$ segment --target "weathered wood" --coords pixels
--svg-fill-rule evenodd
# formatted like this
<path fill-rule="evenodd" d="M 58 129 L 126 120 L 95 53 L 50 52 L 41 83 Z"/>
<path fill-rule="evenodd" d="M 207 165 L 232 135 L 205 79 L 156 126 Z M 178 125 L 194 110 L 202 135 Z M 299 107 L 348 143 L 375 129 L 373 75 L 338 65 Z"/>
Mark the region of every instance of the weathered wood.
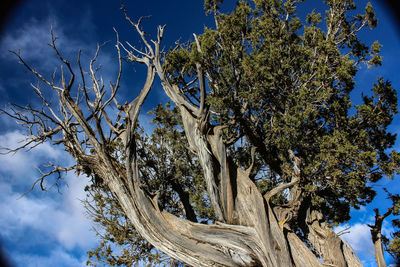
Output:
<path fill-rule="evenodd" d="M 378 209 L 374 209 L 375 215 L 375 224 L 373 225 L 368 225 L 371 229 L 371 235 L 374 247 L 375 253 L 375 257 L 377 264 L 378 267 L 387 267 L 386 262 L 384 258 L 384 253 L 382 241 L 382 235 L 381 231 L 382 227 L 382 224 L 385 218 L 392 214 L 392 208 L 389 208 L 386 212 L 386 213 L 381 215 Z"/>
<path fill-rule="evenodd" d="M 323 221 L 322 214 L 317 211 L 309 209 L 307 212 L 307 217 L 306 222 L 308 226 L 309 233 L 308 234 L 308 240 L 313 247 L 318 253 L 324 261 L 324 263 L 339 267 L 354 266 L 363 266 L 357 256 L 353 253 L 346 243 L 341 240 L 339 236 L 329 227 L 327 223 Z"/>

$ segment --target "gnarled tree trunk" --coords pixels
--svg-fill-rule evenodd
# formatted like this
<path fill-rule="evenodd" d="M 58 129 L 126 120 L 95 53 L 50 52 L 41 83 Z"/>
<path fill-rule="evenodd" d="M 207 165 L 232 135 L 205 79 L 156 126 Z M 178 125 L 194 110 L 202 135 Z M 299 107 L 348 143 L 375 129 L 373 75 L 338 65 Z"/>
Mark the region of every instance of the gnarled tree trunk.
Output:
<path fill-rule="evenodd" d="M 387 267 L 386 262 L 384 258 L 384 253 L 382 239 L 382 234 L 381 232 L 382 228 L 382 224 L 385 218 L 389 216 L 392 212 L 392 208 L 389 208 L 385 214 L 381 215 L 378 209 L 375 209 L 375 224 L 373 225 L 368 225 L 371 229 L 371 235 L 374 247 L 375 255 L 376 262 L 378 267 Z"/>

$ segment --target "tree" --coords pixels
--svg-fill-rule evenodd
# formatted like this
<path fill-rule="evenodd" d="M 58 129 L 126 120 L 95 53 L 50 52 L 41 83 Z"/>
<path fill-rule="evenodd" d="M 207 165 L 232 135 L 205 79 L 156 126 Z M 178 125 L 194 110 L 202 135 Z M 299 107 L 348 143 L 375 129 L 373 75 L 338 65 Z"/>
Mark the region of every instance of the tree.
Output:
<path fill-rule="evenodd" d="M 397 194 L 392 194 L 387 191 L 387 189 L 383 189 L 387 192 L 388 197 L 392 202 L 392 206 L 388 208 L 384 214 L 380 214 L 379 209 L 374 209 L 375 215 L 375 221 L 374 225 L 367 224 L 371 229 L 371 235 L 374 246 L 375 251 L 375 255 L 378 267 L 386 266 L 383 253 L 384 245 L 386 250 L 396 261 L 400 261 L 400 245 L 399 247 L 400 239 L 400 231 L 398 230 L 392 233 L 392 240 L 382 234 L 382 226 L 383 222 L 386 218 L 392 214 L 398 217 L 400 207 L 400 196 Z M 398 218 L 392 219 L 392 226 L 396 228 L 400 226 Z"/>
<path fill-rule="evenodd" d="M 118 57 L 119 73 L 115 83 L 110 83 L 109 90 L 97 75 L 96 61 L 100 46 L 85 72 L 78 53 L 77 76 L 74 66 L 58 51 L 53 33 L 51 46 L 68 72 L 61 71 L 59 85 L 54 76 L 49 80 L 26 63 L 18 52 L 14 54 L 44 85 L 54 90 L 59 100 L 58 110 L 54 107 L 38 85 L 33 90 L 43 102 L 42 108 L 15 105 L 3 112 L 19 121 L 29 130 L 27 140 L 19 149 L 30 148 L 47 141 L 64 147 L 76 161 L 76 165 L 69 167 L 54 166 L 37 181 L 41 182 L 51 174 L 74 170 L 92 177 L 94 186 L 88 189 L 97 203 L 92 207 L 93 215 L 112 235 L 104 236 L 105 242 L 116 242 L 128 248 L 121 258 L 114 258 L 106 244 L 93 254 L 97 259 L 119 264 L 138 259 L 155 260 L 160 257 L 153 248 L 180 262 L 195 266 L 361 266 L 359 259 L 332 229 L 332 225 L 349 220 L 350 207 L 358 208 L 370 202 L 376 194 L 370 185 L 385 176 L 391 177 L 399 170 L 400 154 L 391 150 L 396 138 L 387 129 L 397 111 L 397 96 L 389 81 L 379 78 L 361 104 L 353 104 L 350 99 L 358 64 L 381 65 L 380 45 L 377 41 L 368 47 L 356 35 L 365 27 L 375 28 L 377 22 L 371 4 L 367 4 L 364 14 L 354 15 L 355 3 L 348 0 L 326 0 L 327 10 L 322 24 L 322 15 L 312 11 L 303 24 L 294 11 L 301 1 L 262 0 L 240 1 L 232 13 L 222 15 L 218 8 L 222 1 L 206 0 L 205 9 L 215 17 L 215 29 L 208 29 L 188 43 L 180 44 L 166 53 L 160 49 L 164 26 L 159 27 L 156 38 L 152 41 L 141 27 L 142 18 L 135 22 L 123 12 L 143 43 L 143 50 L 121 43 L 117 34 L 116 46 Z M 157 75 L 164 91 L 173 103 L 173 111 L 159 107 L 155 110 L 155 122 L 159 126 L 149 141 L 138 133 L 138 115 Z M 122 105 L 117 99 L 121 78 L 123 57 L 129 62 L 141 64 L 147 69 L 146 80 L 138 96 Z M 116 238 L 125 235 L 132 243 Z M 118 114 L 113 114 L 111 107 L 116 107 Z M 133 251 L 131 244 L 138 248 L 138 252 Z"/>
<path fill-rule="evenodd" d="M 392 234 L 392 238 L 391 240 L 387 237 L 383 238 L 386 249 L 396 260 L 399 264 L 400 260 L 400 220 L 397 216 L 396 218 L 392 220 L 392 226 L 397 230 Z M 392 203 L 392 207 L 389 208 L 388 211 L 391 211 L 393 215 L 399 216 L 400 214 L 400 195 L 398 194 L 392 194 L 388 192 L 388 197 L 391 199 Z"/>

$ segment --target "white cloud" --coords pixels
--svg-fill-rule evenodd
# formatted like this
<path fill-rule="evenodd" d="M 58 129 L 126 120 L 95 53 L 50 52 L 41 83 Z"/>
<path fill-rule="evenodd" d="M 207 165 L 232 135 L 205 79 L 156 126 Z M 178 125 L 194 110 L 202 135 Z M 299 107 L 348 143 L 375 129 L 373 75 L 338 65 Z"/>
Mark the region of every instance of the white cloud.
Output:
<path fill-rule="evenodd" d="M 63 158 L 64 164 L 69 165 L 70 158 L 62 150 L 50 145 L 49 143 L 44 143 L 35 148 L 31 153 L 25 153 L 23 150 L 16 153 L 11 153 L 4 155 L 0 155 L 0 167 L 2 172 L 7 174 L 4 178 L 12 184 L 18 184 L 22 182 L 27 183 L 31 183 L 34 178 L 38 176 L 38 172 L 33 169 L 39 165 L 48 161 L 57 161 Z M 0 147 L 14 149 L 22 145 L 21 141 L 26 138 L 21 131 L 12 131 L 0 135 Z"/>
<path fill-rule="evenodd" d="M 74 53 L 76 55 L 80 48 L 81 50 L 95 49 L 94 45 L 96 42 L 91 43 L 87 41 L 95 32 L 90 18 L 79 24 L 85 34 L 83 36 L 85 40 L 71 37 L 68 33 L 72 31 L 76 33 L 77 26 L 70 22 L 65 23 L 59 20 L 56 14 L 49 14 L 48 18 L 41 18 L 31 17 L 18 27 L 12 31 L 8 31 L 5 36 L 1 39 L 0 48 L 0 58 L 7 60 L 16 60 L 10 56 L 9 50 L 16 52 L 20 51 L 25 61 L 39 63 L 42 68 L 47 68 L 55 63 L 58 65 L 59 61 L 54 51 L 49 45 L 51 42 L 51 27 L 53 27 L 54 36 L 58 38 L 56 42 L 57 47 L 64 53 L 69 54 Z M 91 29 L 90 33 L 85 29 Z"/>
<path fill-rule="evenodd" d="M 84 21 L 77 22 L 71 21 L 67 23 L 58 20 L 57 16 L 53 14 L 44 19 L 31 18 L 26 20 L 21 26 L 14 30 L 7 32 L 0 42 L 0 59 L 8 63 L 15 63 L 19 60 L 8 51 L 20 52 L 23 59 L 28 65 L 42 74 L 46 79 L 50 80 L 54 72 L 56 73 L 56 82 L 60 77 L 60 67 L 62 64 L 55 52 L 48 44 L 51 43 L 51 38 L 50 29 L 53 24 L 54 35 L 57 37 L 56 45 L 59 51 L 64 58 L 70 61 L 77 78 L 77 84 L 80 80 L 80 71 L 77 63 L 78 51 L 82 49 L 81 60 L 84 71 L 88 71 L 90 59 L 94 56 L 98 42 L 102 43 L 102 40 L 96 40 L 95 33 L 95 28 L 91 20 L 90 12 L 86 11 L 88 15 Z M 111 82 L 115 83 L 116 76 L 118 69 L 117 55 L 112 43 L 101 50 L 95 68 L 101 64 L 103 67 L 98 75 L 102 75 L 106 86 Z M 33 75 L 27 74 L 23 66 L 18 66 L 12 65 L 18 70 L 14 73 L 15 77 L 8 77 L 14 84 L 26 86 L 30 94 L 31 92 L 29 86 L 33 79 Z M 7 92 L 7 87 L 5 83 L 0 86 L 0 91 Z M 114 40 L 115 36 L 110 27 L 110 39 Z M 64 73 L 68 69 L 64 65 Z M 78 32 L 79 37 L 75 36 Z M 69 77 L 69 73 L 65 75 Z"/>
<path fill-rule="evenodd" d="M 24 258 L 32 265 L 21 264 L 21 266 L 77 266 L 81 265 L 81 259 L 76 259 L 73 252 L 80 251 L 83 256 L 87 250 L 94 248 L 96 242 L 95 233 L 90 230 L 92 226 L 91 221 L 85 216 L 85 210 L 80 201 L 85 197 L 84 188 L 88 181 L 86 177 L 77 177 L 72 173 L 66 176 L 65 180 L 68 186 L 64 185 L 60 187 L 61 194 L 54 189 L 44 193 L 33 192 L 22 198 L 18 198 L 25 192 L 18 189 L 29 187 L 33 181 L 31 177 L 37 177 L 37 173 L 32 166 L 40 163 L 43 159 L 48 158 L 56 161 L 65 160 L 70 161 L 65 152 L 48 144 L 45 144 L 29 152 L 18 152 L 14 156 L 4 155 L 0 156 L 0 209 L 2 213 L 0 220 L 1 234 L 6 243 L 17 244 L 28 244 L 42 251 L 47 251 L 48 244 L 56 244 L 49 256 L 39 256 L 27 251 L 10 251 L 11 257 L 19 262 L 24 262 Z M 0 136 L 1 145 L 14 146 L 22 136 L 20 132 L 8 132 Z M 33 233 L 41 238 L 32 238 Z M 57 264 L 65 261 L 65 265 Z"/>
<path fill-rule="evenodd" d="M 85 211 L 79 200 L 84 198 L 84 193 L 83 189 L 86 184 L 84 177 L 67 177 L 71 185 L 63 194 L 54 194 L 48 193 L 36 194 L 38 197 L 29 194 L 20 199 L 21 192 L 13 192 L 8 184 L 0 183 L 1 198 L 0 209 L 3 213 L 0 222 L 3 237 L 12 239 L 16 237 L 23 239 L 28 237 L 22 236 L 23 230 L 32 230 L 43 234 L 43 236 L 49 236 L 59 243 L 65 249 L 69 250 L 77 248 L 87 250 L 96 243 L 94 232 L 90 231 L 92 222 L 85 216 Z M 30 242 L 26 239 L 25 242 Z"/>
<path fill-rule="evenodd" d="M 90 231 L 91 227 L 91 221 L 87 218 L 85 210 L 81 202 L 85 197 L 84 187 L 87 185 L 87 178 L 83 177 L 69 177 L 70 185 L 66 192 L 67 193 L 63 199 L 63 210 L 57 213 L 57 222 L 58 226 L 53 229 L 55 235 L 60 243 L 67 249 L 72 249 L 76 246 L 87 249 L 94 245 L 96 241 L 94 232 Z"/>
<path fill-rule="evenodd" d="M 342 240 L 351 246 L 362 261 L 364 267 L 372 267 L 376 266 L 375 253 L 371 237 L 370 229 L 366 224 L 358 223 L 352 224 L 354 225 L 346 224 L 339 226 L 334 229 L 336 233 L 338 233 L 349 228 L 345 234 L 341 235 Z M 393 232 L 393 228 L 390 224 L 389 220 L 384 220 L 382 227 L 382 233 L 387 236 L 390 236 L 390 233 Z M 374 218 L 370 217 L 367 223 L 374 224 L 373 222 Z"/>
<path fill-rule="evenodd" d="M 15 258 L 15 262 L 20 266 L 28 267 L 49 266 L 65 267 L 78 266 L 86 266 L 85 262 L 87 261 L 83 258 L 77 258 L 73 256 L 69 253 L 61 248 L 58 247 L 50 251 L 50 255 L 39 255 L 27 253 L 17 254 Z"/>
<path fill-rule="evenodd" d="M 357 223 L 351 226 L 348 233 L 341 235 L 341 238 L 352 247 L 360 258 L 368 259 L 374 256 L 374 250 L 371 238 L 370 232 L 370 228 L 365 224 Z M 339 232 L 347 229 L 350 225 L 346 224 L 335 228 L 335 232 Z"/>
<path fill-rule="evenodd" d="M 1 57 L 5 58 L 9 58 L 8 50 L 16 51 L 16 53 L 19 49 L 22 51 L 29 51 L 29 53 L 25 52 L 24 55 L 27 59 L 37 58 L 41 54 L 45 53 L 48 48 L 47 44 L 51 42 L 50 35 L 50 28 L 51 22 L 47 21 L 40 21 L 32 17 L 30 20 L 23 24 L 20 28 L 13 32 L 3 37 L 2 44 Z"/>

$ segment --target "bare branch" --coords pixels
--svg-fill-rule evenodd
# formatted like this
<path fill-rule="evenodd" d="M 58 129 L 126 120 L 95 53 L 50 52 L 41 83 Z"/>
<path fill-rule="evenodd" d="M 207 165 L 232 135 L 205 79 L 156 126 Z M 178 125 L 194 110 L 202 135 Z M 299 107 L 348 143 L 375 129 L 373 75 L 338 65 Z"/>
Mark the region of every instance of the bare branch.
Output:
<path fill-rule="evenodd" d="M 251 149 L 251 163 L 249 167 L 246 171 L 249 175 L 253 169 L 255 160 L 255 153 L 257 148 L 254 146 L 252 146 Z"/>
<path fill-rule="evenodd" d="M 20 63 L 23 65 L 31 72 L 43 82 L 48 85 L 52 88 L 57 90 L 62 91 L 63 89 L 59 87 L 55 86 L 53 81 L 51 82 L 47 80 L 44 76 L 39 73 L 34 69 L 29 66 L 22 58 L 20 54 L 20 51 L 17 52 L 11 51 L 10 52 L 18 57 Z"/>
<path fill-rule="evenodd" d="M 50 112 L 52 116 L 57 122 L 57 124 L 61 125 L 62 124 L 62 120 L 56 115 L 54 111 L 51 107 L 51 106 L 45 98 L 42 93 L 39 87 L 32 84 L 30 85 L 34 88 L 34 92 L 39 96 L 43 103 L 44 104 L 45 104 L 47 108 Z M 45 117 L 50 118 L 50 117 L 45 114 L 43 111 L 42 113 Z"/>
<path fill-rule="evenodd" d="M 280 192 L 288 188 L 293 186 L 298 183 L 299 183 L 301 177 L 297 176 L 293 178 L 291 182 L 282 184 L 276 187 L 275 187 L 264 195 L 264 199 L 265 198 L 267 202 L 275 195 Z"/>
<path fill-rule="evenodd" d="M 75 75 L 69 62 L 69 61 L 62 57 L 55 44 L 55 43 L 58 38 L 59 37 L 54 36 L 53 28 L 53 24 L 51 27 L 51 36 L 52 42 L 50 45 L 54 50 L 56 53 L 58 57 L 67 67 L 69 71 L 71 76 L 68 86 L 65 86 L 65 84 L 63 84 L 65 90 L 70 91 L 74 82 L 75 76 Z M 62 77 L 63 79 L 63 74 Z"/>
<path fill-rule="evenodd" d="M 337 231 L 337 235 L 340 236 L 351 232 L 348 230 L 352 227 L 348 226 L 346 227 L 344 227 L 346 228 L 342 230 L 338 232 Z"/>
<path fill-rule="evenodd" d="M 151 56 L 154 56 L 154 52 L 152 47 L 147 41 L 145 37 L 145 33 L 140 29 L 140 23 L 141 23 L 143 19 L 149 18 L 151 16 L 144 16 L 140 17 L 137 23 L 134 23 L 128 15 L 126 9 L 124 5 L 121 5 L 121 9 L 123 12 L 125 16 L 125 17 L 136 30 L 139 34 L 142 40 L 146 46 Z"/>
<path fill-rule="evenodd" d="M 119 69 L 117 79 L 114 85 L 110 83 L 111 91 L 111 95 L 109 99 L 102 105 L 101 110 L 104 110 L 105 107 L 109 105 L 109 104 L 115 97 L 119 88 L 122 74 L 122 61 L 121 52 L 119 46 L 120 42 L 119 41 L 119 35 L 115 28 L 113 28 L 116 34 L 116 44 L 115 46 L 117 50 L 118 58 L 118 63 Z"/>
<path fill-rule="evenodd" d="M 205 85 L 204 74 L 201 67 L 200 63 L 196 62 L 197 75 L 199 80 L 200 96 L 200 107 L 198 112 L 198 116 L 200 117 L 204 117 L 205 115 L 204 111 L 205 105 L 206 90 Z M 197 51 L 200 53 L 202 53 L 200 44 L 198 39 L 196 35 L 194 34 L 193 33 L 197 47 Z"/>
<path fill-rule="evenodd" d="M 61 181 L 62 177 L 62 173 L 67 173 L 67 172 L 75 169 L 76 165 L 69 167 L 62 167 L 52 164 L 54 163 L 48 162 L 50 163 L 44 167 L 50 167 L 54 168 L 51 171 L 47 172 L 43 172 L 41 169 L 37 168 L 41 175 L 41 177 L 36 180 L 33 184 L 30 189 L 21 195 L 18 199 L 22 198 L 23 197 L 32 191 L 38 183 L 40 183 L 40 187 L 42 191 L 46 191 L 47 187 L 47 184 L 44 184 L 46 178 L 54 174 L 58 174 L 56 180 L 53 185 L 57 184 L 60 179 Z"/>

